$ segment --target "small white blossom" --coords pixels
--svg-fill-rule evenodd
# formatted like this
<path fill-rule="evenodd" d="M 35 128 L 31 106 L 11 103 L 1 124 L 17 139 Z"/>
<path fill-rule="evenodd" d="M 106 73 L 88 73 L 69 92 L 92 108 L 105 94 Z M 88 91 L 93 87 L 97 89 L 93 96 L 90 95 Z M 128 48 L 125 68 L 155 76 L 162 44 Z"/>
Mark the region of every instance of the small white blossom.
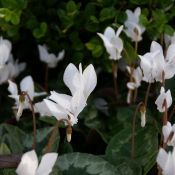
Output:
<path fill-rule="evenodd" d="M 166 93 L 164 87 L 161 87 L 160 94 L 156 100 L 155 103 L 157 105 L 157 109 L 161 112 L 164 112 L 165 110 L 165 105 L 164 104 L 166 100 L 167 109 L 171 106 L 172 102 L 172 99 L 171 92 L 169 89 Z"/>
<path fill-rule="evenodd" d="M 133 81 L 127 83 L 128 90 L 129 89 L 133 90 L 137 88 L 141 85 L 142 78 L 143 76 L 142 77 L 142 72 L 140 68 L 141 67 L 137 67 L 137 68 L 133 70 L 132 75 L 132 77 Z M 130 75 L 131 73 L 131 69 L 128 65 L 127 69 L 129 73 Z"/>
<path fill-rule="evenodd" d="M 164 140 L 164 143 L 168 143 L 166 144 L 170 146 L 175 146 L 175 124 L 171 125 L 171 123 L 170 122 L 166 122 L 168 123 L 162 127 L 162 131 Z"/>
<path fill-rule="evenodd" d="M 18 93 L 18 89 L 16 83 L 15 83 L 10 80 L 7 81 L 9 82 L 8 91 L 12 94 L 8 96 L 12 98 L 15 100 L 15 106 L 12 108 L 17 109 L 18 109 L 18 112 L 16 118 L 17 116 L 17 120 L 19 120 L 19 119 L 22 114 L 23 109 L 30 109 L 30 106 L 28 98 L 26 96 L 21 102 L 20 99 L 20 95 Z M 26 76 L 20 83 L 20 91 L 23 92 L 21 91 L 27 92 L 27 93 L 29 96 L 32 102 L 34 98 L 35 97 L 43 95 L 47 95 L 45 94 L 47 93 L 43 92 L 38 93 L 34 91 L 34 84 L 33 80 L 31 76 Z"/>
<path fill-rule="evenodd" d="M 97 82 L 97 79 L 95 71 L 93 65 L 89 65 L 82 73 L 82 67 L 80 63 L 79 67 L 79 71 L 72 63 L 67 66 L 67 67 L 64 73 L 64 81 L 68 88 L 70 89 L 72 96 L 64 94 L 61 94 L 54 91 L 51 91 L 51 96 L 48 97 L 50 98 L 44 100 L 48 108 L 53 116 L 57 118 L 57 120 L 65 120 L 69 122 L 72 126 L 77 123 L 79 113 L 83 110 L 86 105 L 86 101 L 88 97 L 95 87 Z"/>
<path fill-rule="evenodd" d="M 145 29 L 139 22 L 139 17 L 141 13 L 141 11 L 140 7 L 137 7 L 133 13 L 131 10 L 126 10 L 127 18 L 127 19 L 124 23 L 124 24 L 126 28 L 126 30 L 124 30 L 124 31 L 128 37 L 130 37 L 132 40 L 133 41 L 137 42 L 141 40 L 142 40 L 142 35 L 145 30 Z"/>
<path fill-rule="evenodd" d="M 50 68 L 54 68 L 56 67 L 58 62 L 63 59 L 64 55 L 65 55 L 65 51 L 63 50 L 60 52 L 59 52 L 57 56 L 55 54 L 51 53 L 49 53 L 46 46 L 44 46 L 38 45 L 39 52 L 40 58 L 41 61 L 45 62 L 48 66 Z"/>
<path fill-rule="evenodd" d="M 172 152 L 169 151 L 168 153 L 162 148 L 160 148 L 159 151 L 158 155 L 156 160 L 159 166 L 160 166 L 162 170 L 162 174 L 165 175 L 174 175 L 175 173 L 175 151 L 174 147 Z"/>
<path fill-rule="evenodd" d="M 9 73 L 9 75 L 8 79 L 16 78 L 20 73 L 21 72 L 26 68 L 26 63 L 18 63 L 18 60 L 13 61 L 15 60 L 14 59 L 12 55 L 11 54 L 7 65 Z"/>
<path fill-rule="evenodd" d="M 175 44 L 172 44 L 168 47 L 167 52 L 165 57 L 164 58 L 162 47 L 160 44 L 154 41 L 151 44 L 150 51 L 142 56 L 141 55 L 139 56 L 141 60 L 140 65 L 143 72 L 144 77 L 143 78 L 144 81 L 152 83 L 152 82 L 157 81 L 162 82 L 164 76 L 164 79 L 169 79 L 173 77 L 175 73 L 175 54 L 174 52 L 175 48 Z"/>
<path fill-rule="evenodd" d="M 11 42 L 9 40 L 3 39 L 1 36 L 0 38 L 0 68 L 3 68 L 5 64 L 8 60 L 10 55 L 12 46 L 11 47 Z"/>
<path fill-rule="evenodd" d="M 123 26 L 120 26 L 117 31 L 116 34 L 113 28 L 109 27 L 106 28 L 104 32 L 104 34 L 98 33 L 97 33 L 103 41 L 104 45 L 106 49 L 106 50 L 110 56 L 109 57 L 110 59 L 115 60 L 119 60 L 121 57 L 121 53 L 123 49 L 123 42 L 119 36 L 122 30 L 123 30 Z"/>
<path fill-rule="evenodd" d="M 16 173 L 19 175 L 49 175 L 52 171 L 52 169 L 57 159 L 58 154 L 56 153 L 48 153 L 43 156 L 39 165 L 38 160 L 38 159 L 36 154 L 34 150 L 31 151 L 27 152 L 23 154 L 22 158 L 16 170 Z"/>

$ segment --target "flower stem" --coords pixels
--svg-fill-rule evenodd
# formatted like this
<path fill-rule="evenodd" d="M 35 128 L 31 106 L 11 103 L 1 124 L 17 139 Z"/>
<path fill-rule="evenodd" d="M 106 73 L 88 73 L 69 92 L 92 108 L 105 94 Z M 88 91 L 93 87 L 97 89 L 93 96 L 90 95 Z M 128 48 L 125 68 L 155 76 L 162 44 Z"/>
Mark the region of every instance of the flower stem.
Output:
<path fill-rule="evenodd" d="M 45 72 L 45 91 L 48 92 L 48 76 L 49 72 L 48 65 L 46 63 Z"/>
<path fill-rule="evenodd" d="M 30 97 L 27 92 L 23 91 L 22 93 L 21 91 L 21 94 L 27 96 L 27 97 L 29 101 L 29 103 L 31 107 L 33 120 L 33 143 L 32 148 L 35 149 L 36 149 L 36 119 L 34 109 L 33 103 Z"/>
<path fill-rule="evenodd" d="M 116 62 L 112 62 L 112 68 L 113 78 L 114 88 L 114 92 L 117 99 L 118 92 L 117 83 L 117 66 Z"/>
<path fill-rule="evenodd" d="M 143 106 L 143 102 L 140 102 L 137 106 L 134 112 L 132 119 L 132 142 L 131 153 L 131 157 L 134 158 L 135 154 L 135 132 L 136 120 L 136 116 L 139 109 L 142 104 Z"/>
<path fill-rule="evenodd" d="M 149 83 L 147 89 L 144 101 L 145 108 L 147 108 L 147 106 L 149 94 L 151 87 L 151 83 Z"/>
<path fill-rule="evenodd" d="M 47 153 L 51 151 L 51 148 L 58 133 L 59 133 L 59 128 L 58 130 L 59 125 L 59 121 L 57 121 L 52 131 L 51 135 L 47 144 L 47 145 L 45 153 Z"/>

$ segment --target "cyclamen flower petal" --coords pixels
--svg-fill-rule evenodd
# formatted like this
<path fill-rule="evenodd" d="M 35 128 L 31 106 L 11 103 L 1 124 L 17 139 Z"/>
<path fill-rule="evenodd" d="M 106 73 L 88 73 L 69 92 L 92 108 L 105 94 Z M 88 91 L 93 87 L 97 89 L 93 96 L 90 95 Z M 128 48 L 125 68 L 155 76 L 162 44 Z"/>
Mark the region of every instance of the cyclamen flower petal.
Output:
<path fill-rule="evenodd" d="M 172 78 L 175 74 L 175 55 L 174 51 L 175 47 L 175 44 L 172 44 L 168 47 L 167 52 L 165 57 L 164 58 L 162 46 L 158 43 L 154 41 L 151 44 L 150 50 L 151 51 L 142 56 L 141 55 L 139 56 L 141 60 L 140 65 L 144 75 L 143 79 L 144 81 L 152 83 L 152 82 L 157 81 L 162 82 L 164 78 L 164 79 L 168 79 Z M 164 74 L 164 77 L 163 76 Z"/>
<path fill-rule="evenodd" d="M 170 146 L 175 146 L 175 124 L 173 124 L 173 127 L 170 122 L 166 122 L 168 123 L 162 127 L 162 131 L 164 140 L 164 143 L 168 143 L 166 144 Z"/>
<path fill-rule="evenodd" d="M 97 78 L 95 70 L 92 64 L 86 67 L 86 68 L 82 73 L 82 67 L 80 63 L 79 66 L 79 70 L 71 63 L 70 63 L 65 70 L 63 77 L 64 82 L 70 90 L 72 94 L 73 95 L 77 90 L 78 89 L 82 89 L 83 92 L 86 99 L 87 99 L 90 94 L 94 89 L 97 83 Z"/>
<path fill-rule="evenodd" d="M 24 97 L 24 102 L 21 103 L 19 100 L 19 96 L 17 86 L 15 83 L 9 80 L 9 84 L 8 91 L 12 94 L 8 96 L 12 98 L 15 100 L 15 106 L 12 108 L 17 109 L 18 109 L 17 116 L 16 116 L 18 121 L 19 119 L 22 114 L 23 109 L 30 109 L 30 105 L 28 101 L 28 98 Z M 34 97 L 44 95 L 46 95 L 46 92 L 44 92 L 36 93 L 34 90 L 34 84 L 33 80 L 31 76 L 26 76 L 20 83 L 20 91 L 24 91 L 27 92 L 27 93 L 32 101 L 33 101 Z"/>
<path fill-rule="evenodd" d="M 16 173 L 19 175 L 49 175 L 50 171 L 51 172 L 54 165 L 56 161 L 58 154 L 56 153 L 49 153 L 45 154 L 42 158 L 39 167 L 38 164 L 38 159 L 36 154 L 34 150 L 27 152 L 24 154 L 23 155 L 21 161 L 18 166 L 16 170 Z"/>
<path fill-rule="evenodd" d="M 12 45 L 11 47 L 11 42 L 9 40 L 3 39 L 1 36 L 0 39 L 0 68 L 4 67 L 5 64 L 9 58 L 9 56 L 11 51 Z"/>
<path fill-rule="evenodd" d="M 59 51 L 57 58 L 55 54 L 51 53 L 49 53 L 46 46 L 44 46 L 38 45 L 39 52 L 40 58 L 40 60 L 46 63 L 47 65 L 48 63 L 48 67 L 51 68 L 55 68 L 57 65 L 58 61 L 62 60 L 65 54 L 65 52 L 63 49 L 60 53 Z"/>
<path fill-rule="evenodd" d="M 166 99 L 167 107 L 168 109 L 170 107 L 172 103 L 172 99 L 170 90 L 168 90 L 165 94 L 165 90 L 164 87 L 161 87 L 160 94 L 156 100 L 155 103 L 157 105 L 157 109 L 161 112 L 164 112 L 165 110 L 164 102 Z"/>
<path fill-rule="evenodd" d="M 58 119 L 56 120 L 61 120 L 65 121 L 65 123 L 72 126 L 77 123 L 79 113 L 83 110 L 86 105 L 86 101 L 91 92 L 93 91 L 97 83 L 97 77 L 93 66 L 89 65 L 83 72 L 81 64 L 79 64 L 79 71 L 71 62 L 67 67 L 64 73 L 63 80 L 70 90 L 72 95 L 60 94 L 54 91 L 51 91 L 51 96 L 50 94 L 49 99 L 43 99 L 52 115 Z"/>
<path fill-rule="evenodd" d="M 133 41 L 137 42 L 141 40 L 142 40 L 142 35 L 141 37 L 142 33 L 146 30 L 145 29 L 139 22 L 139 17 L 141 13 L 141 11 L 140 7 L 137 7 L 133 13 L 131 10 L 126 10 L 127 18 L 127 19 L 124 24 L 126 28 L 124 31 L 128 37 L 130 37 L 132 40 Z"/>
<path fill-rule="evenodd" d="M 161 168 L 162 170 L 162 174 L 165 175 L 174 175 L 175 173 L 175 151 L 174 147 L 172 152 L 168 152 L 168 153 L 162 148 L 160 148 L 158 155 L 156 160 L 158 164 Z"/>
<path fill-rule="evenodd" d="M 123 49 L 123 42 L 119 36 L 119 35 L 123 29 L 123 26 L 120 26 L 116 33 L 115 33 L 114 29 L 110 28 L 112 27 L 107 27 L 104 32 L 104 33 L 105 34 L 97 33 L 103 41 L 104 45 L 106 49 L 106 50 L 110 56 L 109 58 L 113 60 L 119 60 L 121 57 L 121 53 Z"/>

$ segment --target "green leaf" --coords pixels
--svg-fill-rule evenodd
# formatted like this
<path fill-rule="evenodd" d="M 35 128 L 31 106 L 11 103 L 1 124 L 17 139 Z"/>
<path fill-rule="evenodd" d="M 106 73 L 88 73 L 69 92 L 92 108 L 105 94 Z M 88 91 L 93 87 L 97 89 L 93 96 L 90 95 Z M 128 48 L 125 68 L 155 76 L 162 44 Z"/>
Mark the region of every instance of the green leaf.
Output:
<path fill-rule="evenodd" d="M 133 47 L 129 42 L 125 41 L 124 44 L 123 56 L 127 64 L 132 65 L 130 64 L 135 63 L 138 57 L 136 53 L 134 48 Z"/>
<path fill-rule="evenodd" d="M 4 143 L 0 143 L 0 154 L 10 154 L 11 152 L 7 145 Z"/>
<path fill-rule="evenodd" d="M 44 37 L 46 32 L 47 32 L 47 23 L 43 22 L 41 23 L 40 23 L 39 27 L 34 29 L 33 31 L 33 35 L 36 36 L 34 37 L 38 39 Z"/>
<path fill-rule="evenodd" d="M 21 8 L 21 10 L 25 8 L 26 8 L 27 4 L 27 0 L 1 0 L 1 3 L 3 7 L 8 8 L 13 10 L 18 9 L 20 10 Z"/>
<path fill-rule="evenodd" d="M 60 168 L 63 172 L 63 174 L 70 175 L 74 174 L 79 175 L 116 175 L 120 175 L 120 174 L 116 168 L 112 165 L 103 159 L 98 156 L 90 155 L 92 154 L 78 153 L 72 153 L 68 154 L 61 156 L 58 157 L 58 161 L 56 163 Z"/>
<path fill-rule="evenodd" d="M 0 125 L 0 137 L 1 142 L 5 143 L 11 151 L 13 153 L 21 153 L 23 151 L 24 147 L 23 142 L 25 137 L 25 133 L 17 127 L 12 125 L 5 124 L 1 124 L 3 125 Z"/>
<path fill-rule="evenodd" d="M 106 20 L 114 18 L 116 14 L 116 9 L 113 7 L 108 7 L 110 8 L 105 8 L 100 11 L 100 21 L 102 21 L 102 22 Z"/>
<path fill-rule="evenodd" d="M 100 57 L 101 56 L 103 52 L 103 48 L 100 41 L 98 40 L 100 39 L 98 39 L 96 37 L 92 38 L 87 44 L 86 42 L 86 46 L 88 49 L 89 50 L 92 52 L 93 57 Z"/>
<path fill-rule="evenodd" d="M 74 1 L 69 1 L 66 5 L 66 9 L 68 13 L 68 15 L 73 16 L 77 13 L 78 7 L 75 3 Z"/>
<path fill-rule="evenodd" d="M 165 24 L 165 30 L 164 28 L 165 33 L 171 36 L 173 35 L 174 31 L 174 30 L 171 26 L 167 24 L 166 26 Z"/>
<path fill-rule="evenodd" d="M 143 174 L 146 175 L 149 170 L 154 166 L 158 149 L 158 136 L 156 131 L 154 127 L 150 126 L 147 126 L 147 127 L 143 129 L 141 128 L 137 128 L 135 134 L 135 161 L 139 164 L 137 165 L 143 166 Z M 113 137 L 109 143 L 107 148 L 106 150 L 106 154 L 109 159 L 114 156 L 119 157 L 125 157 L 128 159 L 132 160 L 131 157 L 131 146 L 132 142 L 131 141 L 132 137 L 131 133 L 132 129 L 131 126 L 127 126 L 129 127 L 122 130 Z"/>
<path fill-rule="evenodd" d="M 16 25 L 20 23 L 20 19 L 21 13 L 20 11 L 12 11 L 11 16 L 11 20 L 12 24 Z"/>
<path fill-rule="evenodd" d="M 37 146 L 37 152 L 41 152 L 40 153 L 44 151 L 43 149 L 44 147 L 44 150 L 47 145 L 49 139 L 52 133 L 53 127 L 44 127 L 46 128 L 37 129 L 37 130 L 36 134 L 37 133 L 36 137 L 37 143 L 36 142 Z M 33 132 L 29 133 L 31 134 L 27 134 L 23 142 L 24 142 L 25 147 L 28 149 L 30 149 L 33 143 Z M 52 143 L 51 151 L 57 151 L 60 138 L 58 134 L 54 139 L 55 139 L 53 145 Z"/>

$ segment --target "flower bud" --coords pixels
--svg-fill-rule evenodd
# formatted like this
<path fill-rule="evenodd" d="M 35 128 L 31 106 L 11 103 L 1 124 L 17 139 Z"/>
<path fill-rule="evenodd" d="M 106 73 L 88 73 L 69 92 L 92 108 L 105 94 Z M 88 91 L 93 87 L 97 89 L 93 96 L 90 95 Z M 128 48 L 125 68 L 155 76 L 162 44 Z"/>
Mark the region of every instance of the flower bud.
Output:
<path fill-rule="evenodd" d="M 140 108 L 141 118 L 141 127 L 145 127 L 146 121 L 146 109 L 144 104 L 145 103 L 141 104 Z"/>
<path fill-rule="evenodd" d="M 69 125 L 66 130 L 67 141 L 70 142 L 71 141 L 72 131 L 72 127 Z"/>
<path fill-rule="evenodd" d="M 17 113 L 16 118 L 17 121 L 19 121 L 19 119 L 21 116 L 24 108 L 25 96 L 24 95 L 20 95 L 19 98 L 19 104 Z"/>

